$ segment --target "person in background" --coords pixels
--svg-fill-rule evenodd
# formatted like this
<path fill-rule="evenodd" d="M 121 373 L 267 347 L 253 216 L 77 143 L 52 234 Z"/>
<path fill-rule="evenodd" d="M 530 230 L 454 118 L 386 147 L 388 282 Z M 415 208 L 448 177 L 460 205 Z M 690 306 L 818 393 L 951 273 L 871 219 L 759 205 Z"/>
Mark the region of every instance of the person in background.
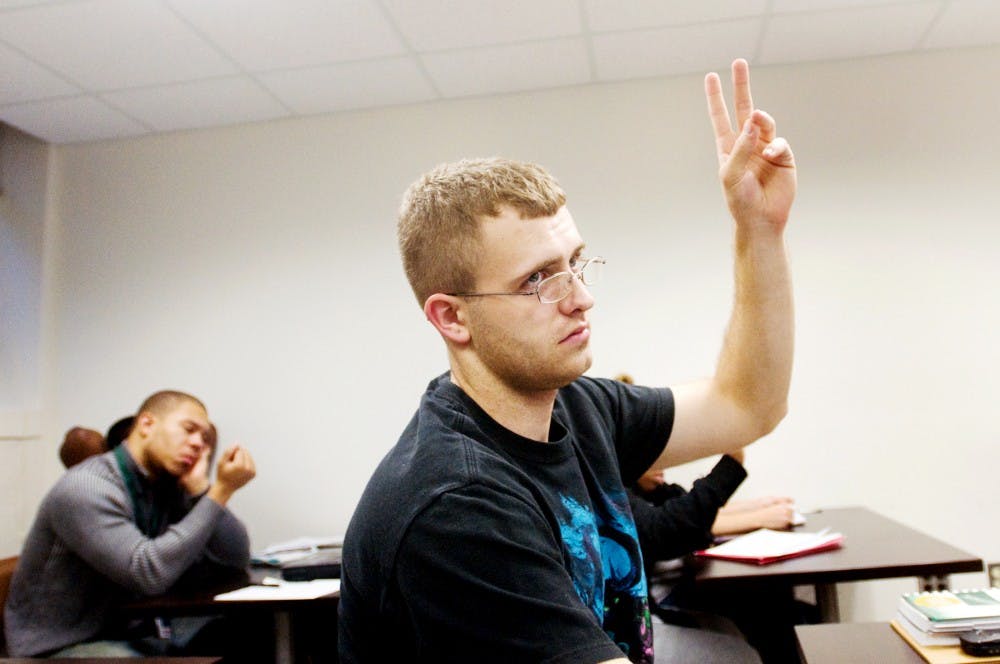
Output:
<path fill-rule="evenodd" d="M 171 644 L 149 624 L 123 624 L 114 619 L 113 607 L 120 602 L 169 590 L 200 560 L 228 570 L 244 570 L 249 562 L 249 540 L 244 525 L 225 507 L 234 494 L 255 477 L 256 469 L 250 453 L 240 445 L 232 445 L 220 455 L 214 483 L 207 477 L 214 441 L 206 409 L 197 398 L 179 391 L 160 391 L 141 403 L 125 441 L 106 452 L 90 457 L 71 467 L 45 496 L 26 540 L 10 588 L 5 614 L 6 639 L 11 656 L 139 656 L 162 653 Z"/>
<path fill-rule="evenodd" d="M 746 61 L 733 63 L 735 131 L 716 74 L 706 76 L 705 88 L 723 188 L 735 226 L 736 297 L 719 360 L 712 379 L 670 388 L 641 387 L 582 375 L 592 366 L 590 308 L 604 258 L 588 253 L 558 182 L 538 165 L 502 159 L 465 160 L 437 167 L 412 184 L 403 200 L 398 229 L 404 267 L 420 308 L 446 344 L 450 370 L 431 381 L 412 420 L 374 473 L 348 526 L 344 541 L 339 629 L 340 657 L 344 664 L 363 662 L 653 662 L 654 636 L 638 539 L 625 491 L 646 470 L 738 450 L 774 429 L 785 415 L 793 354 L 792 293 L 783 237 L 796 187 L 795 162 L 787 142 L 776 136 L 774 119 L 753 106 Z M 700 632 L 663 624 L 655 636 L 660 662 L 682 652 L 695 661 L 734 662 L 727 653 L 701 641 Z"/>
<path fill-rule="evenodd" d="M 105 441 L 105 436 L 95 430 L 77 426 L 67 431 L 58 452 L 60 460 L 67 469 L 76 465 L 87 458 L 106 452 L 108 448 Z"/>

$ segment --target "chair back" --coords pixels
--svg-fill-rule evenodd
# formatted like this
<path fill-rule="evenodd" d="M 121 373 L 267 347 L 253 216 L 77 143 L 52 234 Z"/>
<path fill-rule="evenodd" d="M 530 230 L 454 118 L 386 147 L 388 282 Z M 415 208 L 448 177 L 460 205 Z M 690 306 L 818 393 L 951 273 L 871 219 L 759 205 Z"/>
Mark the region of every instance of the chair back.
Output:
<path fill-rule="evenodd" d="M 6 647 L 4 629 L 4 609 L 12 577 L 18 560 L 18 556 L 14 556 L 8 558 L 0 559 L 0 655 L 6 655 Z"/>

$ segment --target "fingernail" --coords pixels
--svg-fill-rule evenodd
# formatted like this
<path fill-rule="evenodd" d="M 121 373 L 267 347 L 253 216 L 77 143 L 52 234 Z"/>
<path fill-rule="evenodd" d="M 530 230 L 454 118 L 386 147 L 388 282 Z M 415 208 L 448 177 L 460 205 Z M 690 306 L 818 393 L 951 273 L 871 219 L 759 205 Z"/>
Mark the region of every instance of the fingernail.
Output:
<path fill-rule="evenodd" d="M 753 136 L 756 132 L 756 126 L 752 120 L 747 120 L 744 127 L 744 132 L 749 136 Z"/>

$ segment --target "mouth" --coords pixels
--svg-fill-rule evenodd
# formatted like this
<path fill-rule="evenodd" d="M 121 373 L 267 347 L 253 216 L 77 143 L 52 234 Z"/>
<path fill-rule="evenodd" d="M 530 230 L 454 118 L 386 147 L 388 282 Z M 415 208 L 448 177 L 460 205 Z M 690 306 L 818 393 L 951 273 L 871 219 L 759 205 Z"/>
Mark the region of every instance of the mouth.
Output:
<path fill-rule="evenodd" d="M 575 330 L 560 341 L 560 344 L 582 344 L 589 340 L 590 334 L 590 330 L 589 325 L 583 324 L 575 329 Z"/>

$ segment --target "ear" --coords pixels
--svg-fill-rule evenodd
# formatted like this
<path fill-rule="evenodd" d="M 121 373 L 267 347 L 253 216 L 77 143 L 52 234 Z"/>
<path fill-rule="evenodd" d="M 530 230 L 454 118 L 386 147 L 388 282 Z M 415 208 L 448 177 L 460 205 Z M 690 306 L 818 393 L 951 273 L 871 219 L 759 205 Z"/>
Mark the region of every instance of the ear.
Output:
<path fill-rule="evenodd" d="M 133 426 L 133 430 L 138 431 L 142 437 L 148 436 L 149 431 L 155 422 L 155 416 L 151 413 L 147 411 L 142 411 L 136 418 Z"/>
<path fill-rule="evenodd" d="M 424 305 L 424 312 L 428 320 L 439 332 L 446 341 L 463 345 L 469 342 L 471 335 L 467 325 L 465 303 L 459 298 L 440 293 L 436 293 L 427 298 Z"/>

